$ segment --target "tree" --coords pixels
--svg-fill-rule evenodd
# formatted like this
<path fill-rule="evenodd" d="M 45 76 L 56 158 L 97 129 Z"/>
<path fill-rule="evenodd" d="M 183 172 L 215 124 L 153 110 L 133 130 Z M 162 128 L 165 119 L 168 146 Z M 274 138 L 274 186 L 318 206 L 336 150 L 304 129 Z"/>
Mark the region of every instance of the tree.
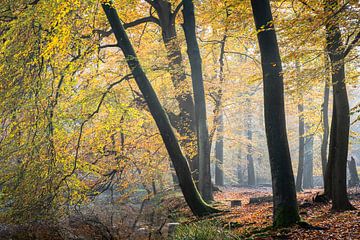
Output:
<path fill-rule="evenodd" d="M 215 145 L 215 157 L 216 161 L 215 166 L 215 184 L 221 186 L 225 185 L 224 184 L 223 162 L 224 160 L 224 147 L 223 149 L 224 141 L 223 140 L 224 126 L 223 114 L 222 109 L 218 118 L 218 124 L 216 140 Z"/>
<path fill-rule="evenodd" d="M 173 164 L 179 180 L 179 183 L 185 199 L 192 212 L 197 216 L 202 216 L 217 212 L 219 211 L 206 204 L 197 190 L 195 184 L 192 179 L 190 169 L 187 160 L 182 151 L 165 111 L 159 101 L 156 94 L 142 68 L 138 60 L 135 52 L 130 42 L 122 24 L 114 7 L 112 1 L 102 3 L 102 7 L 105 13 L 118 42 L 117 44 L 124 54 L 127 63 L 143 96 L 156 123 Z"/>
<path fill-rule="evenodd" d="M 313 149 L 314 138 L 312 134 L 308 134 L 309 126 L 306 127 L 307 131 L 305 139 L 304 158 L 304 166 L 303 183 L 303 187 L 309 189 L 309 188 L 313 188 Z"/>
<path fill-rule="evenodd" d="M 325 54 L 325 83 L 323 100 L 322 107 L 321 112 L 322 110 L 322 117 L 323 131 L 321 145 L 321 158 L 322 170 L 323 180 L 325 184 L 325 176 L 327 161 L 328 137 L 329 139 L 329 122 L 328 118 L 329 104 L 330 86 L 329 88 L 330 80 L 330 69 L 329 62 L 327 54 Z"/>
<path fill-rule="evenodd" d="M 298 192 L 302 191 L 302 187 L 303 175 L 304 167 L 305 147 L 305 142 L 304 138 L 305 130 L 305 126 L 303 112 L 304 109 L 302 95 L 300 98 L 300 103 L 298 104 L 299 122 L 299 155 L 298 168 L 296 180 L 296 191 Z"/>
<path fill-rule="evenodd" d="M 335 13 L 338 11 L 338 0 L 326 0 L 324 4 L 325 12 L 327 16 L 331 16 L 335 14 L 335 16 L 330 18 L 325 25 L 326 31 L 326 49 L 329 56 L 332 71 L 331 76 L 333 87 L 333 111 L 330 134 L 330 141 L 328 163 L 325 182 L 325 193 L 332 198 L 332 206 L 333 210 L 349 210 L 354 208 L 350 203 L 347 196 L 346 177 L 346 172 L 349 136 L 350 121 L 349 110 L 349 105 L 345 81 L 345 66 L 344 59 L 354 45 L 352 44 L 344 50 L 343 47 L 341 32 L 338 19 Z M 360 33 L 358 35 L 354 41 L 358 41 Z"/>
<path fill-rule="evenodd" d="M 223 169 L 224 157 L 224 120 L 223 97 L 224 72 L 224 66 L 225 48 L 227 36 L 227 27 L 225 27 L 224 34 L 220 44 L 219 70 L 219 82 L 220 86 L 215 97 L 214 122 L 214 128 L 216 128 L 217 133 L 215 147 L 215 157 L 216 161 L 215 166 L 215 184 L 220 186 L 224 186 L 224 173 Z M 226 19 L 230 16 L 227 8 L 226 7 Z M 210 141 L 212 138 L 211 133 L 210 135 Z"/>
<path fill-rule="evenodd" d="M 249 186 L 254 186 L 256 182 L 255 179 L 255 170 L 253 156 L 253 145 L 252 147 L 253 133 L 252 116 L 250 106 L 250 98 L 247 98 L 246 101 L 248 106 L 248 110 L 247 119 L 246 118 L 247 125 L 246 136 L 248 141 L 247 148 L 247 166 L 248 182 L 247 182 Z"/>
<path fill-rule="evenodd" d="M 350 176 L 349 183 L 349 187 L 353 187 L 357 186 L 360 182 L 359 177 L 357 171 L 356 162 L 354 157 L 352 156 L 351 155 L 351 159 L 348 163 L 348 165 Z"/>
<path fill-rule="evenodd" d="M 210 166 L 210 149 L 208 128 L 207 124 L 206 107 L 202 68 L 202 61 L 199 48 L 197 41 L 195 27 L 195 22 L 194 5 L 192 0 L 183 0 L 183 18 L 184 20 L 183 27 L 185 35 L 187 47 L 187 52 L 189 59 L 191 70 L 191 74 L 194 94 L 195 110 L 195 116 L 197 132 L 199 165 L 199 190 L 206 201 L 210 201 L 213 200 L 211 179 Z"/>
<path fill-rule="evenodd" d="M 252 0 L 251 2 L 261 56 L 261 62 L 263 73 L 264 97 L 265 124 L 271 171 L 272 178 L 273 200 L 273 223 L 275 227 L 287 226 L 295 223 L 300 220 L 297 207 L 295 186 L 287 137 L 286 130 L 284 103 L 284 90 L 281 61 L 279 51 L 269 0 Z"/>
<path fill-rule="evenodd" d="M 186 78 L 185 69 L 180 43 L 177 34 L 175 24 L 176 17 L 182 6 L 182 2 L 172 11 L 172 3 L 166 0 L 160 0 L 158 1 L 147 1 L 155 10 L 159 18 L 153 16 L 142 18 L 148 21 L 157 23 L 161 29 L 162 37 L 167 53 L 168 64 L 172 82 L 175 89 L 175 95 L 180 111 L 177 115 L 171 112 L 168 113 L 172 124 L 182 136 L 186 136 L 186 138 L 183 142 L 183 145 L 190 144 L 196 138 L 195 113 L 191 87 Z M 198 179 L 198 161 L 197 154 L 193 155 L 195 156 L 187 155 L 196 182 Z"/>

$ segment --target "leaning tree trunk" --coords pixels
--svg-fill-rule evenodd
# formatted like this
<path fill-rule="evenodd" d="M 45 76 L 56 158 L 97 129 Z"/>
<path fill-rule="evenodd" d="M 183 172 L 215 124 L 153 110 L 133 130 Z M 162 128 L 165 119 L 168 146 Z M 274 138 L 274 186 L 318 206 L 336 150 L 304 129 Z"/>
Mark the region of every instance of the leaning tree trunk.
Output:
<path fill-rule="evenodd" d="M 305 127 L 303 113 L 304 108 L 302 100 L 302 96 L 298 105 L 299 123 L 299 150 L 298 167 L 296 181 L 296 191 L 298 192 L 302 191 L 303 169 L 304 171 L 305 144 L 304 139 Z"/>
<path fill-rule="evenodd" d="M 261 56 L 261 61 L 263 72 L 264 96 L 265 124 L 271 171 L 273 195 L 273 222 L 274 226 L 279 227 L 292 225 L 300 220 L 298 212 L 294 179 L 292 168 L 286 129 L 286 125 L 284 103 L 284 91 L 281 60 L 275 30 L 273 24 L 273 20 L 269 0 L 251 0 L 252 8 L 256 27 Z"/>
<path fill-rule="evenodd" d="M 193 4 L 192 0 L 183 0 L 183 17 L 184 21 L 183 26 L 187 45 L 187 49 L 191 70 L 191 74 L 193 86 L 195 105 L 195 117 L 197 130 L 198 144 L 199 170 L 199 189 L 203 197 L 207 201 L 212 201 L 213 199 L 210 168 L 210 153 L 209 136 L 207 123 L 206 108 L 204 85 L 202 73 L 202 61 L 199 48 L 196 37 L 195 24 L 194 4 Z"/>
<path fill-rule="evenodd" d="M 350 119 L 349 110 L 349 105 L 345 81 L 345 69 L 344 56 L 341 36 L 341 32 L 338 20 L 335 15 L 326 25 L 326 40 L 327 50 L 330 59 L 332 72 L 333 96 L 334 101 L 333 112 L 333 119 L 331 127 L 329 154 L 329 163 L 333 164 L 333 168 L 331 170 L 331 187 L 332 209 L 335 210 L 349 210 L 354 208 L 349 201 L 347 196 L 346 175 L 347 158 L 349 138 Z M 327 0 L 325 3 L 325 12 L 330 16 L 337 10 L 338 6 L 337 0 Z"/>
<path fill-rule="evenodd" d="M 197 216 L 202 216 L 213 213 L 218 211 L 205 203 L 196 188 L 195 184 L 192 179 L 190 169 L 186 158 L 182 152 L 178 141 L 170 123 L 167 115 L 160 103 L 156 94 L 144 72 L 138 60 L 135 52 L 131 44 L 115 9 L 112 1 L 102 3 L 102 6 L 120 47 L 126 59 L 128 65 L 143 96 L 156 123 L 173 164 L 179 180 L 179 184 L 183 193 L 185 199 L 192 211 Z"/>

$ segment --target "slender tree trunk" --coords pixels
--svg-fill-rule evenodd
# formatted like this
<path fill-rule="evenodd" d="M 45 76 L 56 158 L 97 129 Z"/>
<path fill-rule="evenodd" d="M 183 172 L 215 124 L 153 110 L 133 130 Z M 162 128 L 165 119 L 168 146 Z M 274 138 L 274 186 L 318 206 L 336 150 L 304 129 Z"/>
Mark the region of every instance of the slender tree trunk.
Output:
<path fill-rule="evenodd" d="M 205 96 L 202 72 L 202 61 L 196 37 L 194 6 L 192 0 L 183 0 L 183 15 L 184 21 L 183 25 L 187 46 L 187 51 L 191 68 L 191 74 L 193 86 L 195 105 L 195 117 L 197 130 L 198 144 L 199 168 L 199 189 L 203 197 L 207 201 L 213 201 L 210 166 L 210 155 L 209 136 L 207 123 L 206 108 Z"/>
<path fill-rule="evenodd" d="M 279 227 L 292 225 L 300 220 L 297 207 L 295 186 L 287 137 L 284 103 L 284 91 L 281 60 L 275 30 L 273 24 L 273 20 L 269 0 L 251 0 L 252 8 L 256 27 L 261 56 L 261 61 L 263 72 L 264 96 L 265 124 L 272 179 L 273 199 L 273 223 L 275 227 Z"/>
<path fill-rule="evenodd" d="M 334 167 L 334 160 L 335 152 L 336 140 L 334 137 L 330 137 L 328 157 L 328 159 L 326 167 L 324 183 L 324 195 L 329 199 L 333 198 L 332 197 L 332 179 Z M 336 106 L 333 98 L 333 106 L 331 123 L 330 136 L 335 136 L 336 134 L 336 125 L 337 127 L 336 120 Z"/>
<path fill-rule="evenodd" d="M 255 184 L 255 171 L 253 158 L 252 151 L 253 153 L 252 146 L 252 134 L 253 136 L 252 128 L 252 124 L 250 99 L 248 97 L 247 99 L 248 110 L 247 119 L 247 129 L 246 134 L 248 142 L 247 147 L 247 165 L 248 181 L 248 185 L 250 186 L 254 186 Z"/>
<path fill-rule="evenodd" d="M 333 119 L 331 127 L 330 144 L 329 150 L 330 152 L 328 161 L 333 163 L 333 167 L 331 177 L 331 187 L 332 209 L 337 211 L 342 210 L 349 210 L 354 208 L 349 201 L 347 196 L 346 175 L 347 159 L 349 138 L 350 118 L 349 105 L 345 81 L 345 68 L 343 48 L 338 18 L 334 17 L 326 24 L 326 37 L 327 51 L 331 62 L 334 106 Z M 325 12 L 330 16 L 338 7 L 338 0 L 326 0 L 325 5 Z"/>
<path fill-rule="evenodd" d="M 215 149 L 216 166 L 215 171 L 215 183 L 218 185 L 223 186 L 224 182 L 223 177 L 224 173 L 223 172 L 223 167 L 224 155 L 223 151 L 224 141 L 223 135 L 224 129 L 224 119 L 223 121 L 224 116 L 222 102 L 223 93 L 224 73 L 224 66 L 225 48 L 227 36 L 227 27 L 225 27 L 225 32 L 221 42 L 220 48 L 219 67 L 219 89 L 217 93 L 214 114 L 214 119 L 218 121 L 214 121 L 214 127 L 216 128 L 218 124 L 217 133 L 217 137 Z M 211 144 L 212 134 L 210 134 L 210 148 Z M 228 11 L 226 11 L 227 15 L 228 18 Z"/>
<path fill-rule="evenodd" d="M 303 110 L 304 110 L 302 97 L 300 97 L 300 103 L 298 104 L 299 124 L 299 150 L 298 167 L 296 181 L 296 191 L 298 192 L 302 191 L 303 172 L 304 168 L 305 144 L 304 139 L 305 127 L 303 115 Z"/>
<path fill-rule="evenodd" d="M 324 185 L 325 187 L 325 176 L 327 160 L 327 152 L 329 133 L 328 113 L 329 99 L 329 95 L 330 89 L 329 85 L 330 81 L 330 68 L 327 54 L 326 53 L 325 60 L 325 73 L 326 75 L 325 80 L 324 95 L 322 107 L 322 113 L 323 133 L 321 145 L 321 157 L 322 169 Z"/>
<path fill-rule="evenodd" d="M 303 187 L 306 189 L 313 188 L 313 145 L 314 139 L 313 135 L 308 135 L 310 136 L 305 137 L 305 147 L 304 162 Z"/>
<path fill-rule="evenodd" d="M 224 112 L 222 104 L 223 96 L 224 72 L 224 66 L 225 48 L 227 36 L 227 27 L 225 27 L 225 32 L 220 46 L 219 69 L 219 89 L 217 93 L 217 99 L 214 114 L 214 119 L 218 119 L 218 121 L 215 121 L 215 128 L 218 124 L 217 133 L 217 137 L 215 149 L 216 166 L 215 171 L 215 182 L 217 185 L 224 186 L 224 174 L 223 170 L 224 154 L 224 140 L 223 136 L 224 132 Z M 228 18 L 228 11 L 226 11 L 227 15 Z"/>
<path fill-rule="evenodd" d="M 348 163 L 349 172 L 350 174 L 349 187 L 354 187 L 358 185 L 359 185 L 360 182 L 359 177 L 357 171 L 356 162 L 354 158 L 355 157 L 351 157 L 351 159 Z"/>
<path fill-rule="evenodd" d="M 237 166 L 236 170 L 237 182 L 239 185 L 243 183 L 243 174 L 242 170 L 241 163 L 242 154 L 241 147 L 240 148 L 238 151 Z"/>
<path fill-rule="evenodd" d="M 178 141 L 165 111 L 161 105 L 154 90 L 144 72 L 138 60 L 135 52 L 131 44 L 111 0 L 110 2 L 102 3 L 102 6 L 120 47 L 126 59 L 128 65 L 143 96 L 156 123 L 175 169 L 179 180 L 179 184 L 185 199 L 192 211 L 197 216 L 202 216 L 213 213 L 218 211 L 205 203 L 196 188 L 195 184 L 192 179 L 190 169 L 186 158 L 182 152 Z"/>
<path fill-rule="evenodd" d="M 223 114 L 221 110 L 218 121 L 218 125 L 219 123 L 217 130 L 217 137 L 215 145 L 215 156 L 216 160 L 215 169 L 215 184 L 221 186 L 225 185 L 224 184 L 223 163 L 224 159 L 223 144 L 223 135 L 224 127 Z"/>

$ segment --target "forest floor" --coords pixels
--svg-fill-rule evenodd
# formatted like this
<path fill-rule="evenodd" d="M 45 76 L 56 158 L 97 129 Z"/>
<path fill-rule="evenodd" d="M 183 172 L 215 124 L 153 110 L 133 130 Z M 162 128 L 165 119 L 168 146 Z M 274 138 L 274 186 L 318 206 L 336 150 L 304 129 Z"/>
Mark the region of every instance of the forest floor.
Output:
<path fill-rule="evenodd" d="M 294 239 L 309 240 L 313 239 L 344 240 L 350 240 L 360 239 L 360 187 L 349 189 L 349 198 L 357 210 L 342 212 L 331 212 L 331 203 L 326 204 L 313 202 L 313 197 L 323 189 L 308 189 L 298 194 L 299 210 L 302 220 L 319 229 L 318 230 L 301 227 L 297 225 L 290 228 L 272 229 L 272 212 L 271 187 L 259 187 L 255 188 L 243 187 L 224 187 L 215 193 L 215 206 L 226 211 L 219 214 L 200 219 L 193 217 L 180 192 L 168 196 L 159 203 L 148 205 L 150 211 L 155 205 L 163 209 L 157 216 L 159 224 L 150 225 L 145 220 L 147 216 L 154 216 L 152 211 L 147 214 L 145 210 L 134 215 L 135 222 L 130 221 L 130 227 L 119 223 L 110 224 L 105 221 L 100 221 L 92 215 L 87 218 L 83 216 L 70 217 L 60 225 L 48 225 L 43 222 L 35 226 L 0 224 L 0 239 L 8 240 L 12 239 L 23 240 L 31 239 L 46 240 L 61 240 L 68 239 L 77 240 L 110 239 L 114 240 L 127 239 L 140 240 L 144 239 L 201 240 L 225 240 L 254 239 L 259 240 L 282 239 Z M 100 204 L 99 206 L 105 217 L 109 217 L 112 213 L 106 210 L 106 206 Z M 170 223 L 175 222 L 175 232 L 171 231 L 172 238 L 168 236 Z M 231 201 L 241 201 L 241 206 L 231 207 Z M 258 203 L 249 203 L 252 198 L 263 200 Z M 120 210 L 118 214 L 125 214 L 124 210 Z M 131 215 L 126 215 L 126 219 L 130 219 Z"/>
<path fill-rule="evenodd" d="M 230 206 L 230 211 L 220 215 L 212 217 L 211 220 L 216 220 L 221 222 L 224 228 L 228 228 L 233 236 L 237 236 L 241 239 L 333 239 L 360 239 L 360 187 L 349 189 L 349 197 L 352 203 L 358 210 L 343 212 L 331 212 L 331 203 L 326 204 L 313 202 L 313 198 L 323 189 L 313 189 L 305 190 L 297 195 L 301 219 L 315 227 L 321 228 L 321 230 L 308 229 L 297 226 L 275 230 L 271 228 L 272 220 L 272 202 L 266 201 L 259 203 L 249 203 L 250 198 L 256 198 L 266 196 L 271 196 L 271 189 L 266 187 L 254 188 L 245 188 L 227 187 L 219 189 L 222 191 L 215 194 L 215 201 L 220 202 L 222 207 L 228 210 Z M 241 206 L 231 208 L 230 204 L 232 200 L 241 200 Z"/>

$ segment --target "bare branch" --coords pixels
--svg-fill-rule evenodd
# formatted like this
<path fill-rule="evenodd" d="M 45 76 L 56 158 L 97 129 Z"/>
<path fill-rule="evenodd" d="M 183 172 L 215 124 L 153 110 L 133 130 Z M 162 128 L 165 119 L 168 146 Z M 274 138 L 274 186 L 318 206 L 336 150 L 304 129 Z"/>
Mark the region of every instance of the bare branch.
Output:
<path fill-rule="evenodd" d="M 141 18 L 134 21 L 133 22 L 125 23 L 123 25 L 125 29 L 139 25 L 143 23 L 146 23 L 151 22 L 155 23 L 160 26 L 160 20 L 153 16 L 149 16 L 147 17 Z M 101 36 L 99 37 L 106 37 L 110 36 L 113 32 L 112 29 L 107 30 L 95 29 L 94 28 L 93 33 L 97 33 Z"/>
<path fill-rule="evenodd" d="M 171 16 L 172 17 L 172 21 L 174 22 L 178 13 L 183 5 L 183 1 L 181 1 L 176 7 L 174 11 Z"/>
<path fill-rule="evenodd" d="M 153 16 L 149 16 L 147 17 L 141 18 L 134 21 L 133 22 L 125 23 L 123 25 L 125 29 L 139 25 L 143 23 L 152 22 L 160 26 L 160 20 Z"/>
<path fill-rule="evenodd" d="M 314 12 L 317 12 L 316 9 L 311 6 L 306 2 L 303 0 L 298 0 L 298 1 L 308 8 Z"/>
<path fill-rule="evenodd" d="M 111 29 L 107 30 L 95 29 L 94 28 L 93 33 L 97 33 L 101 36 L 99 37 L 107 37 L 109 36 L 113 33 Z"/>
<path fill-rule="evenodd" d="M 353 40 L 347 47 L 344 51 L 343 54 L 344 57 L 346 57 L 352 49 L 356 46 L 358 41 L 359 41 L 360 37 L 360 31 L 359 31 Z"/>
<path fill-rule="evenodd" d="M 247 54 L 239 52 L 231 51 L 225 51 L 225 53 L 230 54 L 232 54 L 241 55 L 251 59 L 252 60 L 258 65 L 262 64 L 258 61 L 258 60 L 251 56 Z"/>
<path fill-rule="evenodd" d="M 216 44 L 220 44 L 223 42 L 220 40 L 204 40 L 199 37 L 197 38 L 201 41 L 199 42 L 210 43 Z"/>
<path fill-rule="evenodd" d="M 117 44 L 106 44 L 108 45 L 103 45 L 99 46 L 99 49 L 109 48 L 114 47 L 119 47 L 119 45 Z"/>
<path fill-rule="evenodd" d="M 125 80 L 127 80 L 131 78 L 133 74 L 127 74 L 119 80 L 109 85 L 104 93 L 103 93 L 95 111 L 88 115 L 86 119 L 81 123 L 80 128 L 79 134 L 75 150 L 74 164 L 72 169 L 70 173 L 66 174 L 60 181 L 56 189 L 58 189 L 65 180 L 70 177 L 74 174 L 77 168 L 77 164 L 80 147 L 81 139 L 82 139 L 83 129 L 86 123 L 99 112 L 103 102 L 108 93 L 110 92 L 113 87 Z"/>

